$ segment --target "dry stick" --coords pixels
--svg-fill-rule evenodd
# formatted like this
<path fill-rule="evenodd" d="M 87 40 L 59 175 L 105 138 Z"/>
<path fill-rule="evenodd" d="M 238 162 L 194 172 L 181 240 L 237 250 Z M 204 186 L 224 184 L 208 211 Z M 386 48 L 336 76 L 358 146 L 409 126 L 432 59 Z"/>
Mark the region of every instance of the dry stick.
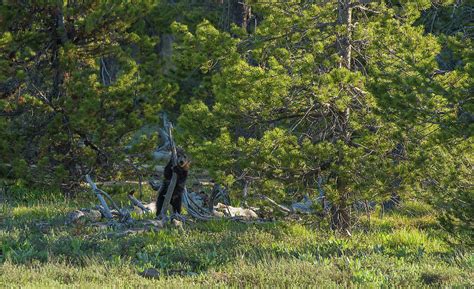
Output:
<path fill-rule="evenodd" d="M 287 213 L 291 213 L 294 212 L 290 209 L 284 206 L 279 204 L 273 200 L 268 197 L 264 195 L 258 195 L 257 197 L 261 198 L 262 199 L 266 200 L 277 207 L 281 210 Z"/>
<path fill-rule="evenodd" d="M 100 189 L 98 189 L 98 191 L 100 194 L 105 196 L 109 200 L 112 205 L 113 208 L 118 211 L 118 213 L 122 216 L 123 214 L 121 213 L 121 209 L 118 207 L 109 194 L 104 191 Z"/>
<path fill-rule="evenodd" d="M 140 208 L 145 213 L 150 211 L 150 209 L 144 206 L 142 202 L 135 198 L 132 194 L 128 194 L 128 197 L 132 204 Z"/>
<path fill-rule="evenodd" d="M 160 218 L 164 219 L 168 210 L 170 203 L 172 195 L 176 186 L 177 180 L 177 173 L 173 172 L 171 181 L 168 187 L 165 197 L 161 212 L 160 213 Z M 172 161 L 173 169 L 177 164 L 177 158 L 176 147 L 172 137 L 172 131 L 171 133 L 172 126 L 171 122 L 170 124 L 169 122 L 168 129 L 168 135 L 172 150 Z"/>
<path fill-rule="evenodd" d="M 99 200 L 101 204 L 104 209 L 103 214 L 104 212 L 104 215 L 107 219 L 112 220 L 113 218 L 110 209 L 107 204 L 99 189 L 98 189 L 96 185 L 92 180 L 88 174 L 87 173 L 86 178 L 87 182 L 89 183 L 94 193 L 95 193 Z"/>
<path fill-rule="evenodd" d="M 103 205 L 102 199 L 105 203 L 106 206 L 107 204 L 104 199 L 103 196 L 104 196 L 109 200 L 112 205 L 112 207 L 116 210 L 120 217 L 120 221 L 123 222 L 131 220 L 131 219 L 130 215 L 128 211 L 124 209 L 120 209 L 114 201 L 109 194 L 102 190 L 97 188 L 96 184 L 91 180 L 90 176 L 86 175 L 86 179 L 88 176 L 88 181 L 93 187 L 94 192 L 95 192 L 102 204 Z M 108 219 L 107 215 L 111 215 L 112 217 L 112 213 L 109 208 L 110 207 L 106 207 L 105 209 L 104 207 L 104 214 Z"/>

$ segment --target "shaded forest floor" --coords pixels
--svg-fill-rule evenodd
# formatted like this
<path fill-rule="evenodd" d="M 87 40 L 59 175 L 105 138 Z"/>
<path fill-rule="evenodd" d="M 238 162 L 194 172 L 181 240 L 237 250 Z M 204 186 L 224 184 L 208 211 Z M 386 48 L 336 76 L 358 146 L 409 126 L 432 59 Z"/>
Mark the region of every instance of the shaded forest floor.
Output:
<path fill-rule="evenodd" d="M 0 205 L 0 287 L 81 287 L 92 288 L 115 287 L 152 287 L 239 286 L 318 287 L 355 286 L 359 287 L 400 286 L 455 286 L 474 287 L 474 255 L 471 250 L 454 247 L 443 241 L 443 234 L 438 228 L 432 213 L 427 206 L 415 203 L 407 203 L 400 210 L 382 216 L 377 211 L 372 215 L 370 227 L 366 219 L 360 222 L 350 238 L 336 235 L 310 218 L 299 222 L 289 220 L 272 223 L 251 225 L 225 221 L 189 224 L 181 228 L 165 228 L 159 231 L 114 237 L 110 230 L 101 230 L 85 225 L 65 226 L 64 221 L 67 213 L 77 208 L 93 206 L 96 202 L 90 197 L 67 200 L 57 195 L 22 191 L 8 193 L 8 198 L 4 195 Z M 141 277 L 139 273 L 148 268 L 156 268 L 160 274 L 160 278 L 152 279 Z M 117 192 L 114 197 L 126 196 L 124 192 Z"/>

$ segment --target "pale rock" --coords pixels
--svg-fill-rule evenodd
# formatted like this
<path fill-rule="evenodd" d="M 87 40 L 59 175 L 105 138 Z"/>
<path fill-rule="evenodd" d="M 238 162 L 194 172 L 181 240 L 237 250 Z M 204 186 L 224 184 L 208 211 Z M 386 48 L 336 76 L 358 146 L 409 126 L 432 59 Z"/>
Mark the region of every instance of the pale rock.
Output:
<path fill-rule="evenodd" d="M 234 207 L 230 206 L 220 203 L 218 203 L 214 208 L 219 211 L 226 215 L 228 215 L 232 217 L 242 217 L 242 218 L 247 220 L 256 219 L 258 218 L 258 216 L 253 210 L 239 207 Z"/>
<path fill-rule="evenodd" d="M 183 223 L 180 221 L 176 219 L 172 219 L 172 221 L 171 222 L 174 227 L 181 228 L 183 227 Z"/>
<path fill-rule="evenodd" d="M 65 223 L 68 225 L 72 224 L 81 223 L 85 222 L 85 218 L 84 218 L 86 215 L 83 211 L 79 210 L 73 210 L 75 211 L 71 212 L 67 215 Z"/>

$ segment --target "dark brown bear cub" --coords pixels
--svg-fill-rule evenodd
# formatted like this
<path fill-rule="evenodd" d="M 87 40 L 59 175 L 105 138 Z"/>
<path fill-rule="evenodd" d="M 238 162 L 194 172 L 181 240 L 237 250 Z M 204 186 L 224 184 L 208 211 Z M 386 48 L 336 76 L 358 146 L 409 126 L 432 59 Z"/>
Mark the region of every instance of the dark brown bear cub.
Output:
<path fill-rule="evenodd" d="M 177 165 L 173 167 L 172 159 L 170 159 L 164 170 L 164 177 L 163 184 L 160 189 L 158 193 L 156 212 L 156 215 L 159 216 L 161 211 L 168 188 L 171 181 L 173 172 L 177 173 L 177 181 L 176 186 L 173 192 L 170 203 L 172 207 L 174 213 L 181 214 L 182 200 L 183 194 L 185 189 L 185 185 L 188 174 L 190 163 L 183 149 L 179 148 L 177 150 Z"/>

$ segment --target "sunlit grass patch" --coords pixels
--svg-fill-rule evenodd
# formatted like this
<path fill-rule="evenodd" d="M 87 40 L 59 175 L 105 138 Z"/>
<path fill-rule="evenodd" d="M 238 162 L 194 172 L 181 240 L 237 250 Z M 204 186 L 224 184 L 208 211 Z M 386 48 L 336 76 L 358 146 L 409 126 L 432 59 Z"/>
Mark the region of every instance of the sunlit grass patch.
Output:
<path fill-rule="evenodd" d="M 449 249 L 443 241 L 434 238 L 430 236 L 425 232 L 413 228 L 403 229 L 394 230 L 393 232 L 383 232 L 371 235 L 365 239 L 367 250 L 371 247 L 374 252 L 381 254 L 403 258 L 409 258 L 414 260 L 418 260 L 423 257 L 434 253 L 443 253 L 448 251 Z"/>
<path fill-rule="evenodd" d="M 424 232 L 417 229 L 401 229 L 393 232 L 393 233 L 385 235 L 382 239 L 382 243 L 388 246 L 393 248 L 400 247 L 417 248 L 421 247 L 425 248 L 431 252 L 442 252 L 446 251 L 446 248 L 442 242 L 438 240 L 431 238 Z"/>
<path fill-rule="evenodd" d="M 412 217 L 407 216 L 403 214 L 391 213 L 392 214 L 387 214 L 382 217 L 375 215 L 371 218 L 370 224 L 371 228 L 380 230 L 389 231 L 395 229 L 410 227 L 421 228 L 435 228 L 437 225 L 437 221 L 435 215 L 420 215 Z M 366 222 L 366 218 L 363 215 L 362 220 Z"/>
<path fill-rule="evenodd" d="M 434 210 L 430 205 L 419 201 L 412 201 L 408 200 L 404 202 L 403 202 L 401 206 L 396 210 L 393 211 L 394 214 L 407 216 L 413 218 L 427 216 L 433 216 Z"/>
<path fill-rule="evenodd" d="M 314 238 L 314 232 L 310 231 L 307 227 L 301 224 L 295 223 L 290 225 L 289 225 L 286 231 L 288 235 L 295 237 L 296 237 L 299 239 L 309 239 Z"/>
<path fill-rule="evenodd" d="M 12 209 L 11 214 L 12 218 L 19 220 L 47 219 L 51 219 L 71 209 L 69 207 L 65 208 L 60 205 L 62 204 L 48 206 L 35 204 L 36 205 L 22 205 L 16 206 Z"/>
<path fill-rule="evenodd" d="M 443 241 L 435 227 L 417 225 L 414 221 L 422 223 L 431 220 L 434 216 L 421 214 L 412 217 L 394 212 L 381 217 L 373 215 L 371 225 L 353 229 L 351 238 L 325 229 L 319 229 L 310 222 L 306 225 L 293 221 L 282 221 L 257 224 L 248 224 L 223 220 L 189 223 L 180 229 L 168 226 L 160 230 L 124 236 L 116 235 L 113 228 L 99 229 L 86 224 L 66 226 L 63 221 L 67 213 L 77 208 L 91 207 L 91 202 L 86 198 L 72 202 L 60 201 L 45 201 L 41 202 L 17 201 L 2 206 L 3 221 L 0 225 L 0 286 L 47 287 L 75 286 L 93 288 L 134 286 L 177 288 L 203 286 L 244 286 L 331 287 L 352 286 L 356 287 L 417 286 L 466 286 L 474 283 L 473 271 L 474 257 L 469 250 L 454 250 Z M 160 279 L 145 279 L 138 274 L 148 268 L 156 268 L 160 273 Z M 152 214 L 137 216 L 141 219 L 153 218 Z M 47 230 L 41 229 L 41 223 L 46 224 Z"/>

